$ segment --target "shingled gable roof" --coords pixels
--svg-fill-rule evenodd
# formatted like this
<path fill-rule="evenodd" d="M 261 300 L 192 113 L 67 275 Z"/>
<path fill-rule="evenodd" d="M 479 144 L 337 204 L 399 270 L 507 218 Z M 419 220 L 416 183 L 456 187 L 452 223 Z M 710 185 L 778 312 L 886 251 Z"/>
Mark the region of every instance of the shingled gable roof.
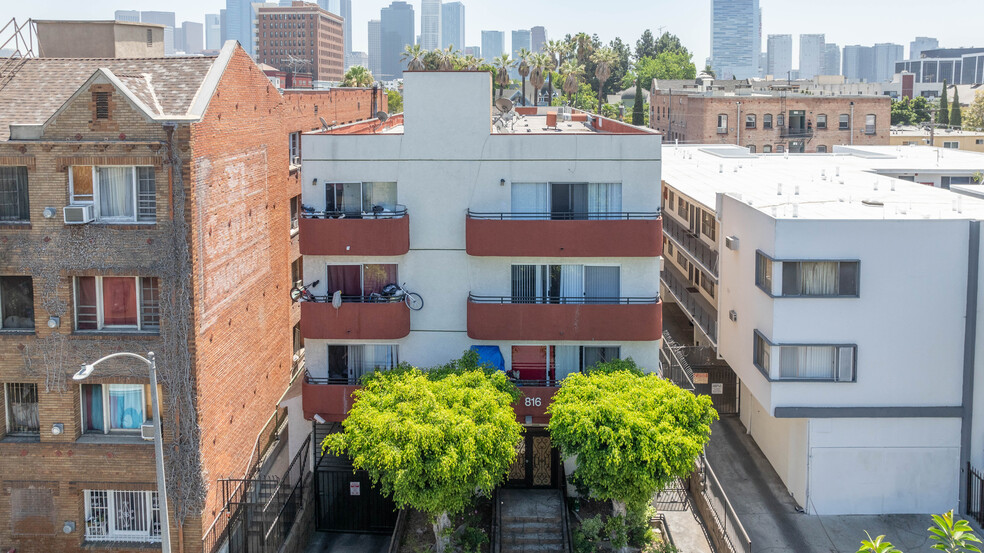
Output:
<path fill-rule="evenodd" d="M 0 88 L 0 141 L 10 140 L 10 125 L 43 127 L 84 91 L 91 82 L 110 82 L 119 89 L 133 106 L 146 113 L 149 119 L 163 121 L 198 121 L 203 116 L 230 59 L 238 46 L 235 41 L 228 41 L 217 57 L 179 57 L 132 59 L 81 59 L 35 58 L 25 60 L 6 85 Z"/>

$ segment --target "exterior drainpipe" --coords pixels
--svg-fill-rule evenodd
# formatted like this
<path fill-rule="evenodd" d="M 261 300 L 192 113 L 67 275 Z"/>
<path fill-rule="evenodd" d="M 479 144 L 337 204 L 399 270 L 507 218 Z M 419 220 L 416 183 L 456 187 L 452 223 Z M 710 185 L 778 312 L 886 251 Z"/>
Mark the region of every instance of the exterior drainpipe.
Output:
<path fill-rule="evenodd" d="M 854 145 L 854 103 L 852 100 L 850 103 L 850 145 Z"/>
<path fill-rule="evenodd" d="M 736 130 L 737 132 L 736 145 L 740 146 L 741 117 L 741 101 L 736 102 L 737 106 L 737 113 Z"/>
<path fill-rule="evenodd" d="M 968 468 L 971 456 L 975 368 L 976 362 L 976 351 L 978 296 L 979 262 L 981 226 L 980 221 L 970 221 L 969 233 L 968 271 L 965 325 L 963 379 L 962 388 L 962 414 L 960 460 L 960 475 L 959 498 L 960 512 L 967 513 L 969 502 L 967 485 L 969 477 Z"/>

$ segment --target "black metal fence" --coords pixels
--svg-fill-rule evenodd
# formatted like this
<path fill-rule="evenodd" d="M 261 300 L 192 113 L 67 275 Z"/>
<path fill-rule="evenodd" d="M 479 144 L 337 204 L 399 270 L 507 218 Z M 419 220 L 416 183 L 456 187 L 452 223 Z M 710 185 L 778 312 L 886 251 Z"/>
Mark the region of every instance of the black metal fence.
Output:
<path fill-rule="evenodd" d="M 984 476 L 968 462 L 967 467 L 968 476 L 967 481 L 967 493 L 966 514 L 972 518 L 980 525 L 984 525 Z"/>

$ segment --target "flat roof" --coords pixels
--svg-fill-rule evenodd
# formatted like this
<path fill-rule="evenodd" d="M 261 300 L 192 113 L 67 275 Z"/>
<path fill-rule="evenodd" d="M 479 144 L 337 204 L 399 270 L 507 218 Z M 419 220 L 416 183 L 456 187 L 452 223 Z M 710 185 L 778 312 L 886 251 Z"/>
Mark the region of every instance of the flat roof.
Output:
<path fill-rule="evenodd" d="M 872 219 L 984 219 L 984 200 L 952 191 L 903 180 L 891 175 L 910 173 L 969 175 L 984 170 L 984 154 L 923 146 L 856 146 L 836 147 L 832 154 L 750 154 L 746 148 L 732 145 L 696 145 L 678 146 L 663 144 L 663 181 L 711 210 L 715 210 L 717 193 L 728 193 L 775 219 L 867 220 Z"/>
<path fill-rule="evenodd" d="M 984 136 L 984 130 L 946 129 L 936 129 L 935 134 L 936 138 L 944 138 L 949 136 L 954 137 L 975 137 Z M 890 136 L 921 136 L 928 137 L 931 131 L 927 128 L 911 126 L 903 127 L 891 127 Z"/>

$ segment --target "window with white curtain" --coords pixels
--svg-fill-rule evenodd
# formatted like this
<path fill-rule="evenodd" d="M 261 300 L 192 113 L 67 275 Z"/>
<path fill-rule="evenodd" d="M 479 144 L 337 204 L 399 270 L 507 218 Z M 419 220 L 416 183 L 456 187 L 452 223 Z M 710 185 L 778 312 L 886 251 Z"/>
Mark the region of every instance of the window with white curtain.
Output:
<path fill-rule="evenodd" d="M 511 213 L 527 219 L 554 219 L 571 220 L 619 218 L 622 207 L 621 183 L 513 183 L 511 187 Z"/>
<path fill-rule="evenodd" d="M 357 344 L 359 345 L 328 345 L 328 377 L 330 381 L 357 384 L 363 376 L 379 370 L 388 370 L 396 367 L 399 362 L 397 345 Z"/>
<path fill-rule="evenodd" d="M 511 277 L 511 294 L 513 303 L 616 303 L 620 295 L 620 266 L 590 266 L 569 264 L 571 265 L 513 265 Z"/>
<path fill-rule="evenodd" d="M 85 540 L 90 541 L 148 542 L 161 542 L 161 525 L 158 496 L 156 491 L 112 490 L 84 490 L 85 526 Z"/>
<path fill-rule="evenodd" d="M 120 166 L 72 166 L 69 172 L 70 197 L 72 205 L 90 204 L 94 206 L 96 219 L 105 222 L 125 223 L 129 222 L 152 223 L 156 221 L 156 190 L 154 167 Z"/>
<path fill-rule="evenodd" d="M 772 279 L 773 263 L 771 259 L 760 252 L 756 252 L 755 282 L 757 286 L 770 295 L 772 294 Z"/>
<path fill-rule="evenodd" d="M 559 346 L 548 346 L 552 351 L 547 354 L 553 361 L 555 370 L 554 377 L 558 382 L 572 374 L 582 372 L 595 366 L 596 364 L 615 360 L 620 358 L 620 346 L 589 346 L 561 345 Z"/>
<path fill-rule="evenodd" d="M 326 183 L 326 212 L 342 215 L 348 217 L 363 218 L 369 216 L 384 218 L 393 217 L 400 208 L 397 204 L 397 182 L 351 182 L 347 183 Z"/>
<path fill-rule="evenodd" d="M 755 364 L 772 379 L 781 380 L 815 380 L 839 382 L 854 382 L 856 374 L 856 345 L 805 344 L 787 345 L 771 343 L 757 330 L 754 334 L 753 351 Z M 772 372 L 771 359 L 778 359 L 777 371 Z"/>
<path fill-rule="evenodd" d="M 782 261 L 782 296 L 858 296 L 858 262 L 854 261 Z"/>

